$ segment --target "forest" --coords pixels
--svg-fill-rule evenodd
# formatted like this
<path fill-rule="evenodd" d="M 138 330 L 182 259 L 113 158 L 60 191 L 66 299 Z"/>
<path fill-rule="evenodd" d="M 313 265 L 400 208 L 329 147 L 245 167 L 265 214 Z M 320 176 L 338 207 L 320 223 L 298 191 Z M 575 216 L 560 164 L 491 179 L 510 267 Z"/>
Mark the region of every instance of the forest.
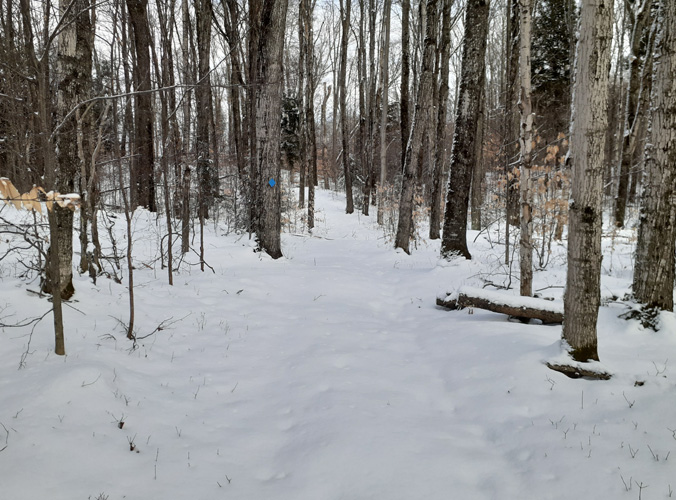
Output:
<path fill-rule="evenodd" d="M 597 464 L 587 472 L 591 479 L 619 446 L 623 459 L 597 490 L 647 498 L 649 493 L 672 496 L 668 462 L 676 427 L 669 406 L 669 355 L 676 355 L 674 300 L 676 255 L 676 3 L 672 0 L 43 0 L 0 0 L 0 365 L 0 470 L 15 470 L 11 498 L 34 498 L 46 492 L 37 484 L 23 497 L 31 433 L 59 448 L 47 429 L 62 425 L 71 400 L 82 409 L 89 399 L 124 433 L 131 453 L 143 450 L 145 480 L 157 481 L 162 454 L 179 452 L 183 425 L 161 419 L 203 419 L 187 448 L 187 468 L 192 470 L 190 449 L 204 460 L 209 448 L 238 476 L 202 469 L 197 498 L 216 498 L 232 485 L 244 499 L 278 494 L 283 498 L 440 498 L 451 480 L 458 494 L 473 498 L 520 497 L 533 481 L 539 498 L 564 498 L 573 480 L 564 474 L 546 481 L 550 471 L 573 464 L 571 446 Z M 72 490 L 98 500 L 135 496 L 107 480 L 85 452 L 78 460 L 93 479 Z M 87 408 L 69 431 L 79 446 L 94 446 L 75 430 L 94 418 L 91 438 L 112 449 L 112 432 Z M 206 446 L 222 412 L 253 444 Z M 170 460 L 163 490 L 144 482 L 138 498 L 168 493 L 186 472 L 184 456 Z M 403 406 L 394 423 L 368 404 L 382 400 L 387 407 L 413 399 L 421 405 L 422 416 Z M 398 448 L 388 440 L 409 425 L 421 433 L 420 450 L 413 437 Z M 473 439 L 442 449 L 434 438 L 457 440 L 446 416 Z M 538 382 L 513 405 L 496 403 L 535 376 Z M 553 452 L 549 429 L 566 444 L 551 465 L 533 463 Z M 50 449 L 42 465 L 55 477 L 67 477 Z M 373 452 L 346 466 L 363 439 L 373 439 Z M 464 482 L 459 454 L 472 456 L 471 478 Z M 388 474 L 410 470 L 415 480 L 404 486 Z M 632 391 L 643 391 L 641 420 L 627 416 L 640 398 Z M 607 422 L 605 443 L 593 448 L 598 424 Z M 476 472 L 483 462 L 499 480 L 497 486 Z M 333 469 L 356 480 L 336 479 L 321 485 Z M 649 462 L 630 473 L 639 449 Z M 649 426 L 631 445 L 625 434 Z M 469 382 L 474 394 L 464 394 L 454 382 Z M 41 420 L 43 412 L 59 416 L 54 426 Z M 440 463 L 459 469 L 445 480 Z M 420 470 L 403 450 L 421 454 Z M 466 409 L 446 400 L 442 384 Z M 162 445 L 150 445 L 153 424 Z M 548 409 L 546 402 L 557 391 L 563 395 Z M 58 402 L 43 385 L 65 394 Z M 582 415 L 565 419 L 572 404 Z M 42 395 L 36 403 L 20 387 Z M 351 368 L 354 386 L 342 386 Z M 170 406 L 176 386 L 185 392 Z M 314 470 L 308 465 L 325 444 Z"/>

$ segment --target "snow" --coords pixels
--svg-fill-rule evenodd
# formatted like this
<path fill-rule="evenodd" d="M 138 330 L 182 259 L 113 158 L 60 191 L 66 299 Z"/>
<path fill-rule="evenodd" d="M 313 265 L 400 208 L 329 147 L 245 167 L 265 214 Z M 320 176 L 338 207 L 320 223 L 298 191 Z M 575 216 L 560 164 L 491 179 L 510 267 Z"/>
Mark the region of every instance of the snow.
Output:
<path fill-rule="evenodd" d="M 599 320 L 599 352 L 603 366 L 614 374 L 610 381 L 573 380 L 543 365 L 561 355 L 561 326 L 524 325 L 487 311 L 447 311 L 434 305 L 436 295 L 464 286 L 478 286 L 500 258 L 501 246 L 480 236 L 470 249 L 475 260 L 438 261 L 439 242 L 419 242 L 411 256 L 395 249 L 370 217 L 344 215 L 344 199 L 325 191 L 317 191 L 318 220 L 314 235 L 283 234 L 283 260 L 252 252 L 248 236 L 224 235 L 225 227 L 211 223 L 206 234 L 206 258 L 214 273 L 184 263 L 171 288 L 157 260 L 164 222 L 139 209 L 134 218 L 137 336 L 149 335 L 133 351 L 119 324 L 127 321 L 127 288 L 101 276 L 95 285 L 84 276 L 75 278 L 76 300 L 64 309 L 67 357 L 55 357 L 50 315 L 34 327 L 0 329 L 0 498 L 5 499 L 264 499 L 469 499 L 666 498 L 676 486 L 676 426 L 675 397 L 676 323 L 671 313 L 663 313 L 660 332 L 644 331 L 637 322 L 617 318 L 627 307 L 617 302 L 601 308 Z M 24 268 L 8 259 L 0 263 L 0 323 L 9 324 L 44 314 L 51 304 L 26 290 L 39 287 L 17 278 Z M 617 272 L 604 273 L 603 289 L 626 290 L 630 283 L 630 246 L 617 240 L 612 250 Z M 535 289 L 546 288 L 560 300 L 566 271 L 559 258 L 547 270 L 535 273 Z M 124 222 L 120 217 L 115 227 L 119 252 L 124 252 Z M 7 206 L 3 217 L 29 217 Z"/>

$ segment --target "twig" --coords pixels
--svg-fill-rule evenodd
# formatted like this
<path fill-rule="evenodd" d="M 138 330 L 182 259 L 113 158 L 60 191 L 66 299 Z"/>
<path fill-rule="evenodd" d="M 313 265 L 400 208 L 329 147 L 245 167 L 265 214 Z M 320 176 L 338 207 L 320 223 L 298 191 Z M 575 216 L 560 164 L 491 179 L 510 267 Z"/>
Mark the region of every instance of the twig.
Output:
<path fill-rule="evenodd" d="M 50 313 L 54 309 L 50 309 L 46 312 L 34 322 L 28 337 L 28 342 L 25 350 L 22 354 L 19 365 L 19 369 L 24 368 L 26 364 L 26 359 L 30 352 L 30 346 L 32 341 L 32 337 L 35 329 L 39 323 L 46 315 Z"/>
<path fill-rule="evenodd" d="M 5 445 L 1 450 L 0 448 L 0 452 L 7 448 L 8 446 L 8 442 L 9 432 L 5 425 L 1 422 L 0 423 L 0 424 L 3 428 L 6 434 L 5 441 Z"/>
<path fill-rule="evenodd" d="M 632 477 L 630 477 L 629 485 L 628 486 L 622 475 L 620 473 L 620 476 L 625 488 L 625 491 L 630 491 L 632 487 Z"/>
<path fill-rule="evenodd" d="M 87 382 L 83 381 L 81 387 L 84 387 L 93 385 L 100 379 L 101 375 L 101 373 L 100 372 L 98 376 L 93 382 L 89 383 L 85 383 Z"/>
<path fill-rule="evenodd" d="M 142 336 L 136 336 L 136 340 L 142 340 L 151 336 L 158 332 L 166 329 L 170 326 L 178 322 L 183 320 L 188 317 L 192 313 L 189 313 L 182 318 L 172 321 L 173 317 L 164 320 L 150 333 L 146 335 Z"/>

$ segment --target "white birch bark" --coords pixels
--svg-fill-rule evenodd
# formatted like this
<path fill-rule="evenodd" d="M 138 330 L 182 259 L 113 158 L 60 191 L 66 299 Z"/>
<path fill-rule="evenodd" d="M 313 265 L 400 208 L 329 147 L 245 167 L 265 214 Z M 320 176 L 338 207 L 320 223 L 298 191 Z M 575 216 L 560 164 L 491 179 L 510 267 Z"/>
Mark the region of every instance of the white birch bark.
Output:
<path fill-rule="evenodd" d="M 534 116 L 532 112 L 531 93 L 531 0 L 520 0 L 519 17 L 520 40 L 519 47 L 519 68 L 520 96 L 518 105 L 520 113 L 520 205 L 521 210 L 520 225 L 520 292 L 521 296 L 532 296 L 532 281 L 533 277 L 532 264 L 532 198 L 531 175 L 533 140 L 533 126 Z"/>

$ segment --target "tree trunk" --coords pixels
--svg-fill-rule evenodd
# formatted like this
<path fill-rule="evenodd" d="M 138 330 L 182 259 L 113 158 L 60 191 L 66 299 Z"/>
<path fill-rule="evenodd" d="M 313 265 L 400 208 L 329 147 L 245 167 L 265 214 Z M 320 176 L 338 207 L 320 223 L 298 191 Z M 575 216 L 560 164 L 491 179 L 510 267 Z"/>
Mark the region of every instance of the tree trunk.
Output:
<path fill-rule="evenodd" d="M 520 295 L 525 296 L 532 296 L 532 281 L 533 277 L 532 260 L 533 247 L 532 242 L 532 197 L 531 176 L 533 137 L 533 126 L 534 116 L 532 112 L 531 93 L 531 4 L 530 0 L 520 0 L 519 11 L 520 50 L 519 65 L 520 94 L 519 107 L 521 121 L 520 130 L 520 198 L 521 213 L 520 232 Z"/>
<path fill-rule="evenodd" d="M 391 5 L 392 0 L 385 0 L 383 8 L 383 28 L 381 47 L 380 67 L 381 77 L 381 105 L 380 128 L 380 173 L 377 200 L 378 205 L 377 212 L 377 221 L 381 226 L 383 223 L 385 193 L 387 178 L 387 130 L 389 95 L 389 57 Z"/>
<path fill-rule="evenodd" d="M 75 181 L 80 169 L 79 163 L 81 156 L 78 151 L 78 126 L 76 116 L 67 117 L 68 113 L 88 97 L 91 86 L 92 56 L 93 42 L 89 12 L 90 4 L 88 0 L 78 0 L 71 6 L 71 2 L 61 1 L 59 8 L 65 28 L 58 35 L 57 63 L 58 69 L 56 114 L 62 127 L 56 135 L 57 155 L 57 166 L 53 189 L 66 193 L 75 191 Z M 74 293 L 72 281 L 73 233 L 73 211 L 54 204 L 50 216 L 50 234 L 52 238 L 47 261 L 48 279 L 51 283 L 52 294 L 55 298 L 55 328 L 59 322 L 61 328 L 56 328 L 56 354 L 65 355 L 62 318 L 57 318 L 56 300 L 69 299 Z"/>
<path fill-rule="evenodd" d="M 367 114 L 366 91 L 368 74 L 366 69 L 367 63 L 365 35 L 366 3 L 367 0 L 358 0 L 359 6 L 359 27 L 357 45 L 357 58 L 358 100 L 358 126 L 359 132 L 355 155 L 358 162 L 358 171 L 363 182 L 361 187 L 362 203 L 362 210 L 364 209 L 363 205 L 364 198 L 367 188 L 368 178 L 367 155 L 368 157 L 367 147 L 368 121 Z M 368 205 L 366 209 L 368 212 Z"/>
<path fill-rule="evenodd" d="M 673 311 L 674 275 L 676 244 L 676 207 L 673 202 L 676 186 L 676 84 L 673 79 L 676 68 L 676 3 L 665 0 L 660 3 L 657 19 L 660 34 L 656 42 L 654 82 L 651 100 L 651 122 L 649 139 L 646 148 L 646 158 L 647 176 L 643 195 L 635 261 L 635 268 L 632 289 L 635 300 L 650 307 Z"/>
<path fill-rule="evenodd" d="M 170 150 L 175 162 L 176 155 L 175 142 L 170 139 L 171 126 L 169 116 L 169 110 L 174 110 L 175 100 L 170 104 L 170 90 L 163 90 L 159 95 L 161 106 L 161 155 L 160 162 L 163 179 L 163 195 L 167 232 L 167 259 L 168 283 L 173 286 L 173 234 L 170 189 L 169 170 Z M 173 67 L 171 39 L 173 34 L 173 23 L 168 21 L 173 18 L 173 4 L 162 6 L 162 2 L 157 2 L 157 8 L 161 42 L 161 66 L 157 59 L 155 50 L 153 48 L 153 57 L 155 65 L 155 70 L 161 83 L 161 87 L 166 88 L 173 86 Z"/>
<path fill-rule="evenodd" d="M 436 134 L 432 183 L 432 191 L 430 203 L 430 239 L 440 239 L 442 179 L 446 157 L 445 153 L 447 110 L 449 89 L 448 85 L 449 73 L 450 47 L 451 11 L 453 0 L 443 0 L 442 7 L 442 24 L 439 56 L 441 63 L 438 80 L 438 98 L 436 124 Z"/>
<path fill-rule="evenodd" d="M 304 118 L 305 145 L 309 160 L 307 164 L 308 180 L 308 194 L 307 225 L 310 233 L 314 227 L 315 189 L 317 182 L 317 151 L 314 107 L 315 85 L 314 35 L 312 26 L 314 3 L 309 0 L 301 0 L 301 16 L 302 22 L 301 45 L 305 47 L 305 68 L 300 68 L 305 71 L 305 87 L 302 91 L 306 103 L 304 107 L 305 119 Z"/>
<path fill-rule="evenodd" d="M 307 154 L 307 126 L 305 112 L 305 98 L 306 70 L 306 65 L 307 45 L 305 41 L 304 25 L 305 21 L 304 15 L 305 7 L 303 0 L 300 1 L 298 16 L 298 34 L 299 38 L 298 49 L 298 87 L 296 90 L 296 100 L 298 111 L 298 125 L 297 129 L 298 139 L 298 163 L 299 167 L 298 208 L 302 210 L 305 206 L 305 199 L 306 177 L 308 161 Z"/>
<path fill-rule="evenodd" d="M 474 168 L 472 172 L 471 190 L 470 194 L 471 222 L 471 229 L 478 231 L 481 229 L 481 208 L 483 200 L 482 191 L 482 187 L 484 176 L 483 142 L 486 124 L 486 98 L 485 100 L 486 89 L 484 85 L 481 90 L 480 107 L 477 124 L 477 131 L 475 145 L 476 150 L 475 154 L 476 156 Z"/>
<path fill-rule="evenodd" d="M 214 167 L 214 160 L 212 156 L 211 135 L 213 116 L 213 109 L 211 95 L 210 66 L 211 26 L 212 20 L 210 0 L 195 0 L 194 7 L 197 27 L 198 77 L 195 91 L 197 112 L 196 117 L 196 169 L 198 181 L 200 217 L 207 218 L 209 209 L 213 206 L 218 180 L 218 173 Z M 213 150 L 213 155 L 217 154 Z"/>
<path fill-rule="evenodd" d="M 230 68 L 230 86 L 228 90 L 228 96 L 230 108 L 231 126 L 231 148 L 234 148 L 236 159 L 238 179 L 238 188 L 240 196 L 245 202 L 245 206 L 250 206 L 250 183 L 246 157 L 247 151 L 247 140 L 244 132 L 248 130 L 247 122 L 242 120 L 242 111 L 240 101 L 244 86 L 243 66 L 240 57 L 240 53 L 242 49 L 240 36 L 236 28 L 240 19 L 238 2 L 234 0 L 225 0 L 223 26 L 229 50 Z M 251 229 L 251 219 L 245 221 L 246 229 Z"/>
<path fill-rule="evenodd" d="M 625 114 L 624 137 L 623 136 L 621 159 L 619 169 L 618 190 L 615 202 L 615 210 L 614 215 L 616 227 L 624 227 L 628 189 L 632 162 L 636 148 L 638 127 L 636 121 L 639 112 L 641 81 L 641 71 L 646 50 L 647 34 L 649 30 L 650 6 L 652 0 L 634 0 L 626 8 L 633 8 L 634 21 L 632 30 L 629 81 Z"/>
<path fill-rule="evenodd" d="M 410 64 L 410 31 L 409 27 L 410 9 L 410 0 L 402 0 L 401 25 L 401 61 L 400 96 L 400 119 L 401 141 L 401 148 L 402 154 L 401 158 L 402 172 L 405 164 L 406 151 L 410 133 L 409 112 L 409 86 Z"/>
<path fill-rule="evenodd" d="M 328 190 L 330 187 L 329 181 L 330 171 L 333 171 L 334 164 L 332 159 L 330 163 L 327 158 L 327 143 L 326 139 L 327 135 L 326 120 L 326 112 L 327 102 L 331 93 L 331 87 L 329 86 L 324 82 L 324 95 L 321 108 L 321 115 L 322 145 L 322 164 L 324 171 L 324 189 Z M 335 119 L 333 121 L 335 125 Z"/>
<path fill-rule="evenodd" d="M 476 160 L 476 148 L 474 142 L 479 117 L 481 89 L 485 81 L 485 59 L 489 12 L 489 0 L 468 0 L 465 21 L 466 31 L 463 45 L 462 66 L 460 80 L 458 103 L 450 165 L 451 171 L 447 194 L 443 232 L 441 256 L 448 259 L 454 255 L 461 255 L 467 259 L 472 259 L 466 242 L 467 220 L 470 188 L 472 173 Z"/>
<path fill-rule="evenodd" d="M 371 197 L 372 191 L 375 186 L 375 174 L 374 170 L 375 166 L 375 151 L 374 147 L 375 131 L 376 93 L 377 80 L 376 75 L 375 43 L 376 31 L 376 21 L 377 13 L 375 0 L 369 0 L 368 4 L 369 16 L 369 47 L 368 58 L 369 64 L 366 107 L 367 130 L 365 150 L 366 152 L 366 169 L 363 204 L 362 211 L 364 215 L 368 216 L 371 203 Z"/>
<path fill-rule="evenodd" d="M 340 9 L 342 24 L 342 33 L 340 55 L 340 65 L 338 87 L 340 106 L 340 115 L 342 134 L 342 161 L 345 180 L 346 200 L 346 213 L 351 215 L 354 211 L 354 206 L 352 188 L 352 174 L 350 162 L 349 143 L 349 125 L 347 119 L 347 91 L 346 82 L 347 60 L 348 55 L 347 51 L 348 45 L 350 25 L 351 0 L 340 0 Z"/>
<path fill-rule="evenodd" d="M 584 0 L 581 7 L 580 34 L 576 52 L 576 70 L 573 94 L 571 136 L 569 155 L 572 171 L 572 201 L 569 211 L 568 269 L 565 297 L 565 319 L 563 329 L 563 339 L 567 342 L 572 358 L 576 361 L 598 360 L 596 327 L 600 297 L 601 241 L 602 217 L 602 187 L 607 117 L 608 77 L 612 41 L 613 11 L 613 2 L 609 0 Z"/>
<path fill-rule="evenodd" d="M 259 249 L 266 252 L 274 259 L 281 257 L 281 147 L 281 109 L 284 35 L 288 0 L 250 0 L 249 7 L 254 22 L 250 28 L 256 32 L 255 52 L 251 54 L 255 68 L 253 81 L 255 102 L 255 178 L 257 182 L 255 227 Z"/>
<path fill-rule="evenodd" d="M 156 212 L 154 165 L 154 132 L 151 88 L 151 69 L 150 46 L 152 42 L 147 11 L 148 0 L 127 0 L 127 5 L 134 33 L 134 42 L 136 57 L 136 63 L 134 67 L 135 94 L 134 99 L 135 110 L 134 137 L 134 156 L 132 161 L 135 183 L 132 196 L 132 210 L 136 204 L 143 206 L 152 212 Z"/>
<path fill-rule="evenodd" d="M 406 149 L 401 195 L 400 199 L 398 224 L 395 240 L 395 248 L 400 248 L 409 254 L 409 243 L 414 230 L 413 213 L 416 182 L 425 125 L 427 120 L 431 115 L 434 81 L 434 69 L 437 35 L 437 0 L 427 0 L 427 18 L 421 78 L 417 96 L 411 132 Z"/>
<path fill-rule="evenodd" d="M 445 298 L 438 297 L 436 302 L 439 306 L 454 310 L 460 308 L 479 308 L 508 315 L 521 320 L 538 319 L 547 324 L 563 323 L 563 303 L 530 297 L 525 301 L 519 297 L 495 291 L 463 286 L 458 290 L 457 298 L 453 299 L 449 296 Z"/>
<path fill-rule="evenodd" d="M 519 225 L 519 211 L 518 172 L 517 160 L 519 133 L 519 120 L 517 114 L 519 95 L 518 79 L 519 75 L 519 59 L 520 33 L 519 26 L 520 12 L 519 0 L 507 0 L 508 11 L 507 16 L 506 72 L 505 115 L 505 144 L 504 142 L 506 189 L 506 206 L 507 232 L 509 227 Z"/>
<path fill-rule="evenodd" d="M 61 1 L 60 8 L 65 27 L 58 35 L 58 72 L 56 113 L 59 121 L 62 125 L 56 136 L 57 156 L 57 166 L 55 182 L 52 188 L 63 193 L 75 192 L 75 181 L 81 170 L 81 156 L 78 150 L 78 126 L 75 114 L 66 120 L 66 117 L 75 107 L 88 98 L 91 86 L 92 56 L 93 43 L 89 11 L 90 4 L 88 0 L 78 0 L 74 3 Z M 60 294 L 63 299 L 69 299 L 74 292 L 72 281 L 73 235 L 73 210 L 53 205 L 53 219 L 57 227 Z M 52 244 L 48 252 L 48 281 L 53 280 L 51 260 L 55 257 Z M 54 293 L 53 287 L 48 285 L 46 289 Z"/>

